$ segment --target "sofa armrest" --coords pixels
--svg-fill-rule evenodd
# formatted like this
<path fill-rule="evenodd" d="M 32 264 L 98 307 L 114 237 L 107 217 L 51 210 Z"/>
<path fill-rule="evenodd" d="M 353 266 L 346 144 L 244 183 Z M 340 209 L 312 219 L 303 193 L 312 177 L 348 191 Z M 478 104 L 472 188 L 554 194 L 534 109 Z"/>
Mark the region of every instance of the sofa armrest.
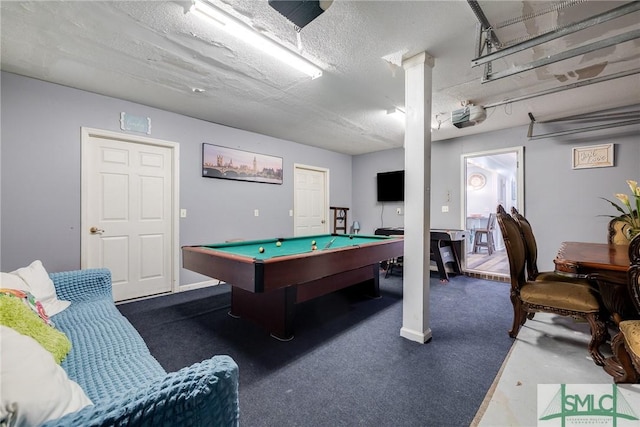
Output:
<path fill-rule="evenodd" d="M 238 366 L 230 356 L 220 355 L 167 375 L 163 378 L 139 389 L 125 391 L 107 400 L 103 400 L 59 419 L 48 422 L 43 426 L 174 426 L 237 426 L 239 422 L 238 391 Z"/>
<path fill-rule="evenodd" d="M 55 287 L 57 296 L 61 299 L 72 301 L 83 301 L 92 300 L 98 297 L 108 297 L 112 299 L 112 292 L 111 275 L 109 269 L 87 269 L 83 270 L 68 271 L 56 273 L 52 273 L 49 275 L 53 282 Z"/>

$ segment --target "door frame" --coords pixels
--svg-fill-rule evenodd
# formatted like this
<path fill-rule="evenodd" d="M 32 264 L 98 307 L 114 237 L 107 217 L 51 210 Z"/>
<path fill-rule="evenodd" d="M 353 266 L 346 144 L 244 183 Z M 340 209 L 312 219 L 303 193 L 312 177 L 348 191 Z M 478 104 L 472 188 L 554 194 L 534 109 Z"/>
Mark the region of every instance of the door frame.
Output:
<path fill-rule="evenodd" d="M 325 191 L 324 205 L 323 209 L 325 217 L 324 221 L 324 233 L 329 233 L 330 228 L 329 227 L 329 191 L 329 177 L 330 169 L 325 168 L 296 163 L 293 164 L 293 194 L 294 198 L 293 203 L 294 209 L 293 216 L 293 234 L 296 235 L 297 225 L 297 215 L 295 211 L 295 207 L 297 206 L 296 194 L 297 194 L 296 188 L 297 184 L 296 176 L 299 169 L 304 169 L 319 172 L 323 174 L 323 183 Z"/>
<path fill-rule="evenodd" d="M 477 157 L 498 154 L 503 154 L 511 152 L 516 152 L 517 156 L 517 185 L 516 189 L 517 199 L 517 209 L 521 214 L 525 215 L 524 204 L 524 146 L 516 146 L 499 149 L 467 153 L 461 154 L 461 166 L 460 170 L 461 184 L 461 203 L 460 222 L 462 230 L 466 228 L 467 194 L 466 163 L 467 157 Z"/>
<path fill-rule="evenodd" d="M 178 280 L 180 271 L 179 218 L 179 193 L 180 185 L 179 181 L 180 173 L 179 169 L 180 159 L 179 143 L 147 137 L 81 126 L 81 257 L 80 264 L 82 269 L 87 268 L 88 252 L 89 248 L 88 239 L 90 237 L 88 213 L 88 173 L 89 157 L 87 148 L 91 138 L 104 138 L 132 144 L 138 144 L 165 147 L 170 149 L 172 161 L 171 218 L 171 263 L 170 267 L 171 281 L 171 293 L 176 292 L 179 288 Z"/>
<path fill-rule="evenodd" d="M 461 166 L 460 171 L 461 183 L 461 198 L 460 223 L 462 229 L 467 229 L 467 171 L 466 167 L 468 158 L 489 156 L 516 152 L 516 206 L 519 212 L 525 215 L 524 206 L 525 195 L 524 190 L 524 146 L 516 146 L 497 149 L 466 153 L 461 154 Z M 467 270 L 466 253 L 464 257 L 465 261 L 464 270 L 474 273 L 497 275 L 499 274 L 488 271 L 478 270 Z M 468 239 L 467 244 L 470 243 Z"/>

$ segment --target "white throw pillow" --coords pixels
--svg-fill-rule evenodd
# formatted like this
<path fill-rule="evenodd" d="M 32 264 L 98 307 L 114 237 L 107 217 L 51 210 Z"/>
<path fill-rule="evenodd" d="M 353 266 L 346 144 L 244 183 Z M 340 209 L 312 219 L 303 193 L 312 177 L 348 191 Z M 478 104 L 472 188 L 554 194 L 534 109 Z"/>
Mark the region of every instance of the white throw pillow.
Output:
<path fill-rule="evenodd" d="M 32 338 L 21 334 L 11 328 L 0 325 L 0 349 L 2 362 L 0 366 L 0 425 L 31 426 L 39 425 L 49 420 L 59 418 L 69 413 L 75 412 L 92 403 L 80 386 L 75 382 L 69 379 L 65 371 L 54 360 L 53 356 Z"/>
<path fill-rule="evenodd" d="M 12 289 L 16 289 L 24 291 L 28 290 L 27 284 L 18 276 L 16 274 L 0 272 L 0 288 Z"/>
<path fill-rule="evenodd" d="M 36 260 L 27 267 L 21 268 L 10 273 L 17 276 L 23 280 L 27 288 L 12 288 L 28 291 L 41 302 L 48 316 L 52 316 L 64 310 L 70 305 L 70 301 L 59 300 L 56 294 L 54 285 L 43 265 L 40 260 Z M 4 273 L 2 287 L 7 288 L 4 284 Z"/>

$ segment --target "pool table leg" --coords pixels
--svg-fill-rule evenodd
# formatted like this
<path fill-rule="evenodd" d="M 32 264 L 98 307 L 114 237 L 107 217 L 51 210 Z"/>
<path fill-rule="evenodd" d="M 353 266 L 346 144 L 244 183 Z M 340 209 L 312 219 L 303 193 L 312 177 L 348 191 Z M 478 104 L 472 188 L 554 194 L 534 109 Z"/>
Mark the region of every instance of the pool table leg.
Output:
<path fill-rule="evenodd" d="M 271 335 L 280 340 L 289 340 L 293 338 L 296 295 L 296 286 L 286 287 L 264 293 L 253 293 L 237 287 L 232 286 L 231 298 L 232 296 L 231 310 L 230 314 L 235 317 L 239 317 L 249 319 L 257 323 L 271 333 Z"/>
<path fill-rule="evenodd" d="M 231 308 L 230 315 L 252 320 L 270 332 L 272 336 L 280 340 L 291 340 L 294 335 L 294 321 L 296 304 L 314 299 L 332 292 L 352 286 L 362 286 L 365 293 L 372 298 L 380 298 L 379 279 L 379 262 L 375 264 L 340 273 L 302 284 L 280 288 L 267 292 L 255 293 L 233 286 L 231 290 Z"/>

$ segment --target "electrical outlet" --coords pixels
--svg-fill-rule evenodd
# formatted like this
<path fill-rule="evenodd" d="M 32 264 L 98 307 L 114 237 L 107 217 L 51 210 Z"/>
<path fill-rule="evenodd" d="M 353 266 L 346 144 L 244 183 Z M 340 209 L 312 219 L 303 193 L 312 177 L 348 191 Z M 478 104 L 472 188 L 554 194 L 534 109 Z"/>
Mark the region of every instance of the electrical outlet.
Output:
<path fill-rule="evenodd" d="M 449 212 L 449 208 L 448 205 L 444 205 L 441 207 L 441 211 L 444 213 Z"/>
<path fill-rule="evenodd" d="M 401 208 L 397 208 L 396 211 L 397 215 L 401 215 L 402 213 L 402 212 Z"/>
<path fill-rule="evenodd" d="M 259 211 L 260 210 L 256 209 L 254 211 L 254 216 L 257 217 L 259 216 Z"/>

